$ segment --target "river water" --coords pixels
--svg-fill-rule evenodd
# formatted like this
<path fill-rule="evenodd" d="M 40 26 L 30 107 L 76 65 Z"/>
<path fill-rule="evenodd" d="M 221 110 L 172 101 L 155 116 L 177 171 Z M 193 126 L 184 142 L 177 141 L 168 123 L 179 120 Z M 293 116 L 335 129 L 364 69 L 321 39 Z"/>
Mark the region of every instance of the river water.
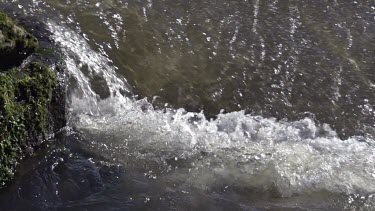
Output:
<path fill-rule="evenodd" d="M 354 1 L 332 0 L 309 1 L 305 0 L 159 0 L 0 0 L 0 7 L 27 23 L 27 19 L 39 22 L 37 28 L 30 24 L 29 30 L 47 30 L 46 36 L 59 47 L 68 70 L 67 74 L 69 118 L 68 125 L 46 142 L 36 155 L 20 163 L 16 180 L 0 193 L 0 208 L 6 210 L 334 210 L 375 210 L 375 2 L 371 0 Z"/>

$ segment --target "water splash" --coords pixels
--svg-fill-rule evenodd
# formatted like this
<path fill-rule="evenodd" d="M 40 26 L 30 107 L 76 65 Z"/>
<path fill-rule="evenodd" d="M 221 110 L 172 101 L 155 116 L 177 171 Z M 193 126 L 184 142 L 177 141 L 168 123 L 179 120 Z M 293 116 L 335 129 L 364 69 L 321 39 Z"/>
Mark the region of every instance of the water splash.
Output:
<path fill-rule="evenodd" d="M 90 141 L 93 147 L 123 165 L 132 168 L 129 163 L 135 162 L 134 166 L 144 164 L 145 170 L 158 169 L 153 178 L 185 184 L 197 188 L 211 187 L 220 183 L 238 187 L 254 188 L 265 190 L 275 189 L 283 197 L 312 192 L 325 191 L 348 194 L 369 194 L 375 192 L 375 141 L 364 137 L 353 137 L 346 140 L 339 139 L 334 131 L 327 125 L 320 125 L 308 118 L 290 122 L 250 115 L 242 111 L 225 114 L 219 114 L 216 120 L 207 120 L 202 113 L 187 112 L 183 109 L 169 109 L 157 110 L 145 99 L 137 101 L 119 94 L 121 89 L 127 88 L 126 80 L 120 78 L 109 63 L 109 59 L 91 50 L 83 38 L 63 27 L 50 22 L 48 26 L 53 34 L 53 38 L 62 48 L 70 73 L 78 82 L 78 91 L 73 93 L 71 103 L 72 111 L 75 115 L 71 123 L 74 128 Z M 104 100 L 99 99 L 90 86 L 89 80 L 90 74 L 100 74 L 105 80 L 111 92 L 111 96 Z M 80 69 L 81 65 L 87 65 L 90 71 L 88 75 L 82 73 Z"/>
<path fill-rule="evenodd" d="M 118 77 L 114 67 L 110 65 L 111 61 L 106 55 L 98 53 L 90 49 L 90 47 L 85 39 L 84 39 L 73 31 L 60 26 L 51 21 L 47 23 L 49 30 L 53 33 L 52 38 L 61 48 L 64 54 L 67 67 L 72 78 L 78 81 L 71 99 L 72 100 L 71 107 L 72 111 L 79 113 L 81 112 L 93 114 L 98 114 L 99 112 L 97 104 L 97 95 L 93 90 L 90 84 L 90 77 L 98 76 L 104 79 L 109 90 L 110 96 L 120 95 L 120 92 L 130 92 L 130 89 L 125 78 Z M 80 70 L 85 66 L 86 75 Z"/>
<path fill-rule="evenodd" d="M 375 166 L 374 160 L 375 156 L 374 140 L 355 137 L 341 141 L 327 125 L 316 125 L 312 120 L 307 118 L 294 122 L 279 121 L 258 116 L 245 115 L 243 111 L 219 115 L 217 120 L 207 121 L 202 114 L 186 112 L 182 109 L 161 111 L 152 109 L 151 105 L 144 101 L 131 102 L 117 110 L 115 115 L 107 115 L 96 117 L 84 115 L 79 117 L 75 125 L 79 130 L 84 131 L 91 137 L 104 137 L 98 146 L 104 143 L 113 144 L 125 150 L 118 151 L 109 149 L 111 156 L 118 157 L 120 161 L 125 163 L 129 156 L 142 160 L 153 160 L 157 159 L 160 165 L 173 158 L 182 159 L 192 168 L 189 174 L 179 176 L 178 182 L 182 182 L 191 177 L 200 178 L 189 181 L 193 186 L 202 185 L 202 179 L 209 177 L 214 179 L 210 179 L 203 187 L 210 186 L 216 179 L 224 180 L 232 185 L 251 188 L 268 188 L 275 185 L 283 196 L 289 196 L 293 194 L 325 190 L 332 192 L 352 194 L 357 193 L 365 194 L 374 192 Z M 201 160 L 191 159 L 199 156 L 203 153 L 207 156 Z M 123 160 L 120 159 L 123 154 L 127 154 Z M 101 105 L 106 105 L 112 102 L 108 102 Z"/>

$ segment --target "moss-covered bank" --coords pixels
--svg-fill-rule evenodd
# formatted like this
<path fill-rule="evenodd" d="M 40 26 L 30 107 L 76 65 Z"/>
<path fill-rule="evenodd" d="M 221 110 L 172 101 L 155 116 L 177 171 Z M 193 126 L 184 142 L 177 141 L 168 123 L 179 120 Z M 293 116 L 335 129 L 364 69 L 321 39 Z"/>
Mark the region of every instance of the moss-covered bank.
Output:
<path fill-rule="evenodd" d="M 0 186 L 13 177 L 16 164 L 22 157 L 32 152 L 32 148 L 45 139 L 46 128 L 49 123 L 49 109 L 57 80 L 54 72 L 40 61 L 33 62 L 22 67 L 18 67 L 24 60 L 38 48 L 38 43 L 36 38 L 17 25 L 4 14 L 0 11 Z"/>

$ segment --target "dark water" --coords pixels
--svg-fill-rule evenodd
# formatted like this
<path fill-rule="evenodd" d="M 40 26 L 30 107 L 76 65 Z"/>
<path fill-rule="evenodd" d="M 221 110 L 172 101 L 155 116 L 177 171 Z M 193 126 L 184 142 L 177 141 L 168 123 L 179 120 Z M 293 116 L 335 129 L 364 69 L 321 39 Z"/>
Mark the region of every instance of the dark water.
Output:
<path fill-rule="evenodd" d="M 375 162 L 374 136 L 375 132 L 375 1 L 362 1 L 257 1 L 209 1 L 136 1 L 114 0 L 92 1 L 23 0 L 13 1 L 2 0 L 0 6 L 21 19 L 28 15 L 43 23 L 51 39 L 60 47 L 69 70 L 70 121 L 68 126 L 41 150 L 39 155 L 20 165 L 18 179 L 0 195 L 1 206 L 14 210 L 128 210 L 192 210 L 373 210 L 375 206 Z"/>

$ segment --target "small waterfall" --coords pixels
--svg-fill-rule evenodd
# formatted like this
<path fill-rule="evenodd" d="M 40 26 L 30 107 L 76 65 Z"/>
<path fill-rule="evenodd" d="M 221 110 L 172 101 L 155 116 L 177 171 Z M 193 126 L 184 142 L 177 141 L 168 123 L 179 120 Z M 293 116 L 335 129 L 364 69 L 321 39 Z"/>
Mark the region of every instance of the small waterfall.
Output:
<path fill-rule="evenodd" d="M 316 191 L 325 191 L 349 194 L 369 194 L 375 192 L 375 162 L 375 141 L 365 137 L 352 137 L 346 140 L 339 139 L 334 131 L 327 124 L 319 125 L 309 118 L 305 118 L 298 121 L 278 121 L 273 118 L 267 118 L 247 114 L 243 111 L 219 114 L 216 120 L 207 120 L 202 113 L 187 112 L 183 109 L 154 109 L 147 99 L 135 100 L 120 94 L 122 89 L 129 90 L 126 80 L 117 75 L 108 58 L 91 50 L 83 37 L 68 29 L 50 22 L 48 26 L 53 34 L 53 38 L 62 48 L 69 71 L 69 75 L 75 79 L 78 85 L 72 93 L 71 110 L 74 115 L 71 126 L 89 140 L 95 149 L 113 158 L 123 166 L 130 162 L 151 163 L 159 170 L 161 180 L 172 180 L 179 183 L 187 183 L 195 187 L 215 185 L 211 182 L 219 180 L 223 183 L 230 183 L 234 186 L 263 189 L 276 187 L 282 196 L 289 196 Z M 106 99 L 100 99 L 90 86 L 89 79 L 92 74 L 97 74 L 104 78 L 112 95 Z M 173 172 L 171 160 L 183 162 L 187 172 L 180 170 L 164 175 L 160 171 Z M 79 68 L 87 64 L 90 73 L 83 74 Z"/>

